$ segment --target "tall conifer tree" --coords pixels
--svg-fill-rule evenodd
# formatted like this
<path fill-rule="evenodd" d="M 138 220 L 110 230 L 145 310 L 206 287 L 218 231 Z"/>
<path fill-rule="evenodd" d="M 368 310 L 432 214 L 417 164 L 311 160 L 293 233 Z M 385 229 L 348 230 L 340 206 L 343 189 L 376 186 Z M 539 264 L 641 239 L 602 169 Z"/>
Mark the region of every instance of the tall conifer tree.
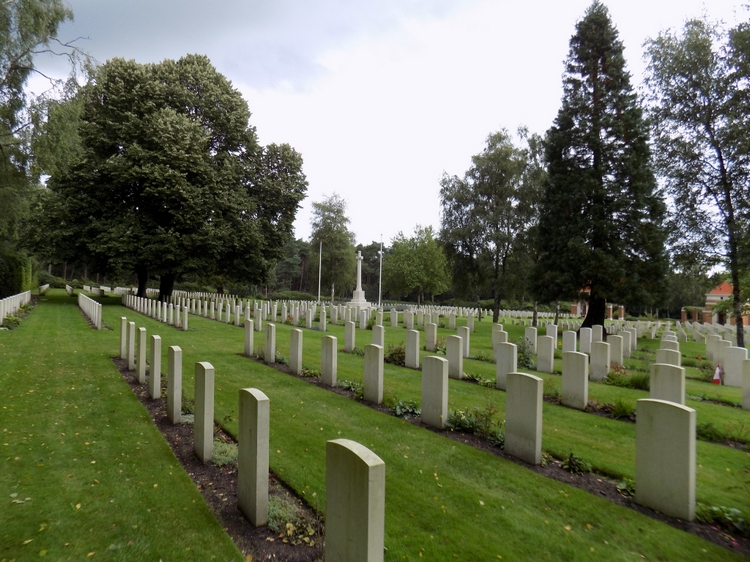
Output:
<path fill-rule="evenodd" d="M 551 301 L 575 297 L 583 291 L 588 293 L 589 306 L 584 326 L 604 323 L 606 302 L 628 305 L 649 305 L 660 291 L 667 267 L 664 249 L 665 233 L 663 226 L 665 205 L 658 191 L 651 166 L 647 127 L 626 70 L 622 44 L 605 6 L 595 0 L 577 25 L 565 66 L 562 104 L 554 123 L 545 136 L 548 177 L 543 196 L 538 239 L 539 256 L 533 289 L 541 301 Z"/>

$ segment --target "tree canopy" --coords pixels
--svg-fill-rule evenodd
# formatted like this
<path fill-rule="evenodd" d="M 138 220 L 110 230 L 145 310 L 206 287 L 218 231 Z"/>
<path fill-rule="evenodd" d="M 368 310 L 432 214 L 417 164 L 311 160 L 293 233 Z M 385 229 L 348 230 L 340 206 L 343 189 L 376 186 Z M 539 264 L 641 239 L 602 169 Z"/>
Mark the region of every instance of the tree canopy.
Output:
<path fill-rule="evenodd" d="M 587 10 L 570 41 L 570 51 L 564 68 L 562 105 L 545 139 L 548 176 L 541 205 L 538 241 L 539 258 L 534 274 L 534 289 L 541 301 L 575 298 L 585 290 L 590 305 L 583 325 L 603 324 L 606 301 L 622 304 L 646 304 L 659 295 L 667 267 L 664 245 L 665 233 L 663 226 L 665 205 L 658 191 L 651 165 L 648 130 L 626 69 L 622 44 L 605 6 L 596 0 Z"/>
<path fill-rule="evenodd" d="M 744 23 L 723 36 L 721 28 L 704 20 L 689 20 L 680 34 L 668 30 L 647 43 L 648 63 L 646 81 L 650 94 L 650 114 L 652 118 L 658 170 L 674 203 L 672 249 L 682 266 L 711 265 L 716 255 L 726 264 L 731 276 L 738 345 L 744 346 L 744 331 L 742 327 L 742 273 L 748 264 L 748 227 L 750 163 L 750 147 L 747 134 L 750 123 L 750 101 L 747 94 L 750 83 L 750 26 Z"/>
<path fill-rule="evenodd" d="M 441 181 L 440 197 L 442 210 L 440 239 L 453 266 L 454 291 L 458 294 L 470 292 L 478 300 L 487 289 L 494 300 L 493 319 L 498 319 L 500 303 L 523 278 L 526 270 L 522 264 L 527 255 L 530 230 L 535 224 L 540 168 L 533 149 L 539 144 L 536 137 L 529 138 L 525 130 L 520 131 L 529 143 L 528 148 L 517 148 L 506 129 L 488 136 L 484 151 L 472 157 L 472 165 L 462 178 L 444 175 Z"/>
<path fill-rule="evenodd" d="M 319 263 L 322 263 L 321 288 L 321 297 L 330 294 L 347 294 L 355 288 L 356 282 L 356 264 L 355 235 L 348 229 L 349 220 L 346 214 L 346 201 L 335 193 L 320 202 L 313 202 L 311 245 L 311 278 L 317 282 L 319 270 Z M 320 253 L 322 241 L 322 260 Z"/>
<path fill-rule="evenodd" d="M 434 296 L 443 293 L 449 289 L 450 283 L 444 251 L 435 237 L 431 226 L 424 227 L 416 226 L 413 236 L 407 237 L 401 231 L 392 241 L 391 247 L 383 263 L 383 279 L 385 288 L 393 294 L 400 296 L 408 296 L 414 291 L 417 295 L 417 303 L 424 303 L 426 295 Z"/>
<path fill-rule="evenodd" d="M 177 60 L 145 65 L 113 58 L 98 69 L 91 81 L 80 89 L 76 100 L 82 105 L 78 130 L 81 148 L 68 163 L 55 167 L 48 183 L 50 190 L 45 202 L 45 214 L 48 252 L 62 259 L 84 259 L 101 273 L 116 274 L 135 270 L 139 279 L 139 292 L 143 295 L 149 274 L 161 277 L 161 298 L 170 295 L 175 278 L 187 274 L 262 283 L 291 234 L 295 212 L 307 189 L 300 155 L 287 145 L 259 147 L 254 129 L 247 124 L 250 114 L 245 100 L 204 56 L 190 55 Z"/>

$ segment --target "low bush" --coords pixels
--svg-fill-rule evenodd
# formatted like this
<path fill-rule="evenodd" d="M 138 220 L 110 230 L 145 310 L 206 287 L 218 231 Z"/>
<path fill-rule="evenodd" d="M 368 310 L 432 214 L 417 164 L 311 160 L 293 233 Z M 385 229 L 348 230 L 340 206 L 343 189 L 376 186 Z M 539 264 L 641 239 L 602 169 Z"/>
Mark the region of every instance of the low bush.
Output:
<path fill-rule="evenodd" d="M 397 345 L 389 344 L 384 356 L 384 362 L 387 363 L 396 365 L 401 366 L 405 366 L 405 345 L 403 342 Z"/>

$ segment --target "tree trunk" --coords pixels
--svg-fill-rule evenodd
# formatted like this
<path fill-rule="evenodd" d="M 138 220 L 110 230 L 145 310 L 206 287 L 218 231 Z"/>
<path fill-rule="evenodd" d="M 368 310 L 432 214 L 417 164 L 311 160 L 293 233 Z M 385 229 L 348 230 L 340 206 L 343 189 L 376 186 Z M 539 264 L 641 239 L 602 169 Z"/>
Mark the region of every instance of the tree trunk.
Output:
<path fill-rule="evenodd" d="M 736 327 L 737 347 L 745 347 L 744 336 L 744 330 L 742 312 L 741 290 L 740 286 L 739 271 L 736 263 L 732 263 L 731 271 L 733 290 L 733 310 L 735 319 Z"/>
<path fill-rule="evenodd" d="M 137 296 L 143 298 L 147 297 L 147 291 L 146 293 L 148 278 L 148 273 L 146 267 L 142 266 L 136 266 L 136 272 L 138 280 L 138 287 Z"/>
<path fill-rule="evenodd" d="M 160 283 L 158 300 L 162 302 L 167 302 L 169 298 L 173 294 L 174 285 L 176 274 L 172 272 L 166 274 L 162 274 L 160 278 Z"/>
<path fill-rule="evenodd" d="M 559 323 L 560 303 L 561 302 L 557 301 L 556 306 L 556 310 L 554 324 L 555 325 L 557 326 Z"/>
<path fill-rule="evenodd" d="M 600 325 L 604 326 L 605 315 L 606 311 L 606 299 L 593 296 L 593 290 L 592 295 L 589 299 L 589 304 L 587 314 L 583 322 L 581 327 L 592 327 L 595 325 Z"/>
<path fill-rule="evenodd" d="M 500 296 L 499 292 L 496 288 L 494 292 L 493 315 L 493 324 L 497 323 L 499 318 L 500 300 Z"/>
<path fill-rule="evenodd" d="M 67 280 L 67 261 L 64 262 L 63 270 L 63 274 L 62 276 L 64 280 Z"/>
<path fill-rule="evenodd" d="M 537 301 L 534 301 L 533 304 L 532 326 L 533 327 L 537 327 L 538 325 L 538 305 Z"/>

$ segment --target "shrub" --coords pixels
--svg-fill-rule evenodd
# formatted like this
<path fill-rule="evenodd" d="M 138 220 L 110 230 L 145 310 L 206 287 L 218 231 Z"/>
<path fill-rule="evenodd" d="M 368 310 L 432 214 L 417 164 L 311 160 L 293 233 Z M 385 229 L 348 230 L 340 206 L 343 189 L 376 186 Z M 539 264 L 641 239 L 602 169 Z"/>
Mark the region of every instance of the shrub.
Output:
<path fill-rule="evenodd" d="M 215 438 L 213 453 L 211 460 L 211 462 L 217 466 L 224 466 L 236 462 L 238 454 L 238 449 L 237 444 L 226 442 Z"/>
<path fill-rule="evenodd" d="M 362 348 L 358 347 L 355 346 L 352 350 L 351 353 L 354 355 L 360 356 L 364 356 L 364 351 Z"/>
<path fill-rule="evenodd" d="M 488 440 L 493 446 L 504 447 L 504 423 L 498 422 L 495 418 L 497 411 L 496 405 L 492 400 L 488 400 L 487 405 L 482 409 L 475 407 L 469 410 L 450 410 L 446 424 L 449 429 L 460 431 L 478 436 Z"/>
<path fill-rule="evenodd" d="M 394 415 L 397 417 L 403 418 L 416 417 L 421 415 L 421 409 L 418 403 L 413 400 L 399 400 L 392 408 Z"/>
<path fill-rule="evenodd" d="M 358 382 L 344 379 L 337 381 L 336 386 L 343 389 L 351 391 L 354 393 L 354 399 L 361 401 L 363 398 L 363 384 Z"/>
<path fill-rule="evenodd" d="M 543 385 L 543 396 L 551 398 L 557 398 L 561 396 L 561 390 L 560 386 L 556 384 L 554 380 L 550 378 L 545 378 Z"/>
<path fill-rule="evenodd" d="M 533 370 L 535 369 L 535 365 L 529 342 L 523 337 L 521 337 L 517 346 L 517 367 Z"/>
<path fill-rule="evenodd" d="M 632 388 L 645 391 L 650 391 L 650 373 L 640 373 L 634 373 L 631 377 Z"/>
<path fill-rule="evenodd" d="M 397 345 L 389 344 L 384 357 L 384 362 L 387 363 L 401 366 L 405 366 L 405 345 L 403 342 Z"/>
<path fill-rule="evenodd" d="M 613 402 L 610 406 L 610 413 L 614 419 L 631 418 L 635 412 L 635 407 L 631 403 L 619 398 Z"/>
<path fill-rule="evenodd" d="M 723 506 L 711 506 L 698 502 L 696 506 L 696 520 L 709 524 L 718 523 L 730 528 L 734 528 L 742 534 L 746 536 L 750 536 L 750 529 L 741 511 L 737 509 Z"/>
<path fill-rule="evenodd" d="M 321 376 L 321 372 L 320 371 L 316 369 L 308 368 L 303 367 L 300 374 L 303 377 L 312 378 L 316 378 Z"/>
<path fill-rule="evenodd" d="M 701 423 L 697 423 L 696 430 L 697 437 L 703 440 L 713 442 L 722 442 L 728 439 L 727 438 L 726 434 L 716 427 L 714 426 L 712 422 L 705 422 Z"/>
<path fill-rule="evenodd" d="M 627 497 L 633 497 L 635 494 L 635 481 L 629 478 L 625 478 L 619 482 L 616 487 L 618 491 L 622 496 Z"/>
<path fill-rule="evenodd" d="M 592 468 L 591 464 L 578 457 L 571 452 L 568 458 L 562 462 L 562 468 L 572 474 L 579 474 L 584 473 L 591 472 Z"/>

